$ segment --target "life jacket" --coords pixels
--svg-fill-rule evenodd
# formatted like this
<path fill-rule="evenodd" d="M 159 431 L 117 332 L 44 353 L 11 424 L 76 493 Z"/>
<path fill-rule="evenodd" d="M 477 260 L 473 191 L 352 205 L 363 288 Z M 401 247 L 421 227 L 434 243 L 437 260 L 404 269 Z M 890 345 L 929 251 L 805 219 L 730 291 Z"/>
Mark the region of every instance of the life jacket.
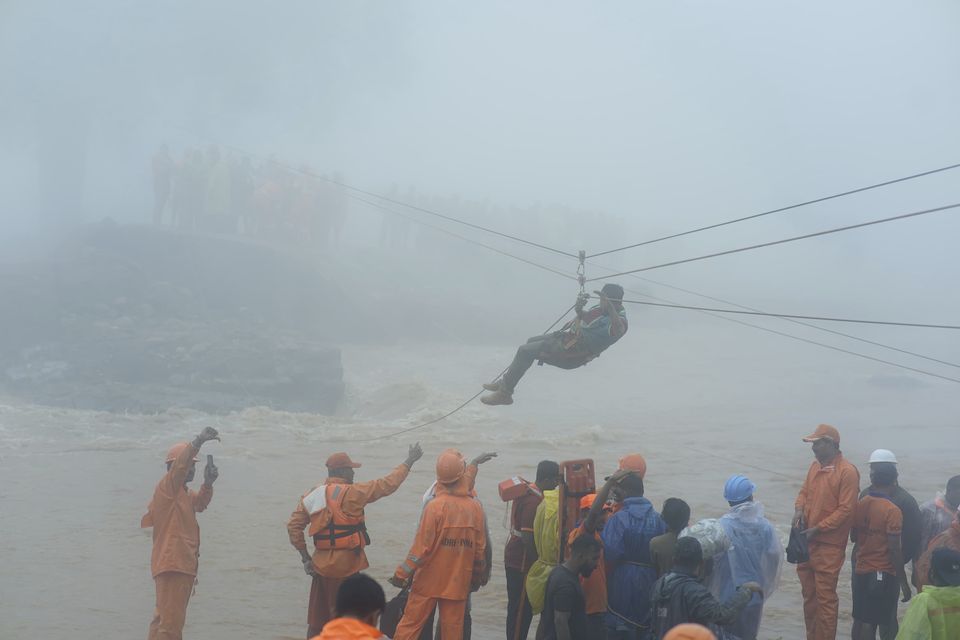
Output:
<path fill-rule="evenodd" d="M 303 505 L 310 515 L 310 524 L 308 532 L 313 538 L 317 550 L 341 550 L 360 549 L 370 544 L 364 517 L 349 516 L 343 512 L 342 503 L 349 485 L 337 483 L 328 485 L 320 485 L 303 497 Z"/>

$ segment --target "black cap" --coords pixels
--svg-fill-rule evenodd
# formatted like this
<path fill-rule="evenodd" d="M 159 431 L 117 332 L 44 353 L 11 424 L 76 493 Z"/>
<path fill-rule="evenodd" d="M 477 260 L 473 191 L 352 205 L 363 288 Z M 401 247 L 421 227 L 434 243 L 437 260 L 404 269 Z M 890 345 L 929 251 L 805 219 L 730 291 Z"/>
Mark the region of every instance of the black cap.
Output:
<path fill-rule="evenodd" d="M 611 283 L 607 283 L 602 287 L 601 292 L 610 300 L 622 301 L 624 296 L 624 289 L 619 285 Z"/>

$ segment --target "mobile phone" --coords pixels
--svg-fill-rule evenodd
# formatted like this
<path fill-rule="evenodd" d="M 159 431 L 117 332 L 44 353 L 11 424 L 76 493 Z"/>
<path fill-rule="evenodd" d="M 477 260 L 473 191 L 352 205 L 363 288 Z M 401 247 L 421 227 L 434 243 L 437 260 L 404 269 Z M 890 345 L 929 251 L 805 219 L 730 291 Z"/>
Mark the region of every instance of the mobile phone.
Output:
<path fill-rule="evenodd" d="M 208 454 L 207 457 L 207 467 L 211 467 L 214 466 L 213 457 L 212 455 Z"/>

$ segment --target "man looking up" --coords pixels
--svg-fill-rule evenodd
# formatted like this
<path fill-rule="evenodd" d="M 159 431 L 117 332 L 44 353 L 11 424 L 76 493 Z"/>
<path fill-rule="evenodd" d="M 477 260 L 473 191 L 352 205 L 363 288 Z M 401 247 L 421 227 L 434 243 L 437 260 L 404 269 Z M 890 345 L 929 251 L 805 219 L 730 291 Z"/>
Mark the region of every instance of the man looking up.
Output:
<path fill-rule="evenodd" d="M 543 492 L 556 490 L 560 479 L 560 468 L 558 462 L 545 460 L 538 463 L 535 484 L 529 488 L 526 494 L 512 501 L 510 520 L 510 534 L 504 550 L 504 561 L 508 599 L 506 621 L 506 640 L 526 640 L 533 615 L 529 601 L 526 596 L 524 586 L 527 573 L 538 557 L 534 539 L 534 524 L 537 508 L 543 499 Z"/>
<path fill-rule="evenodd" d="M 750 582 L 758 583 L 763 590 L 763 597 L 755 594 L 746 607 L 730 625 L 724 625 L 723 630 L 742 640 L 756 640 L 762 616 L 764 599 L 768 599 L 778 587 L 781 567 L 784 557 L 784 549 L 775 528 L 764 516 L 763 505 L 754 499 L 756 485 L 744 475 L 734 475 L 727 480 L 724 487 L 724 497 L 730 507 L 730 511 L 720 519 L 720 523 L 732 544 L 731 548 L 714 559 L 714 571 L 711 577 L 711 590 L 721 601 L 732 597 L 738 586 Z"/>
<path fill-rule="evenodd" d="M 620 510 L 608 519 L 602 533 L 605 565 L 609 574 L 608 583 L 608 612 L 605 619 L 610 640 L 632 640 L 639 637 L 650 622 L 650 595 L 652 586 L 656 579 L 656 572 L 651 563 L 650 552 L 650 543 L 652 539 L 666 532 L 666 525 L 652 505 L 644 496 L 644 480 L 635 473 L 629 473 L 617 484 L 625 497 Z"/>
<path fill-rule="evenodd" d="M 326 461 L 328 477 L 324 483 L 313 488 L 300 499 L 287 525 L 290 542 L 299 553 L 304 570 L 312 579 L 308 608 L 308 638 L 320 633 L 326 623 L 334 617 L 337 590 L 345 579 L 369 567 L 364 549 L 370 542 L 365 523 L 365 506 L 395 492 L 407 477 L 412 466 L 423 454 L 420 444 L 410 446 L 406 460 L 383 478 L 361 483 L 354 483 L 354 469 L 362 466 L 342 452 L 332 454 Z M 306 527 L 314 542 L 314 552 L 311 558 L 303 533 Z"/>
<path fill-rule="evenodd" d="M 844 563 L 846 547 L 859 492 L 859 473 L 856 467 L 846 460 L 840 450 L 840 435 L 837 428 L 821 423 L 814 433 L 804 438 L 804 442 L 812 443 L 812 450 L 816 459 L 811 465 L 796 501 L 793 525 L 807 537 L 809 548 L 809 560 L 797 566 L 804 603 L 804 612 L 807 640 L 835 640 L 839 599 L 837 593 L 839 574 Z"/>
<path fill-rule="evenodd" d="M 203 484 L 199 492 L 188 491 L 187 484 L 194 479 L 196 457 L 202 445 L 211 440 L 219 440 L 218 431 L 207 426 L 192 442 L 175 444 L 169 451 L 166 458 L 167 472 L 157 485 L 147 511 L 141 521 L 141 528 L 153 527 L 153 548 L 151 558 L 151 567 L 156 589 L 156 609 L 149 630 L 148 640 L 181 640 L 189 598 L 193 590 L 198 568 L 199 546 L 199 527 L 195 514 L 205 510 L 212 498 L 213 484 L 218 477 L 218 469 L 210 463 L 205 467 Z"/>

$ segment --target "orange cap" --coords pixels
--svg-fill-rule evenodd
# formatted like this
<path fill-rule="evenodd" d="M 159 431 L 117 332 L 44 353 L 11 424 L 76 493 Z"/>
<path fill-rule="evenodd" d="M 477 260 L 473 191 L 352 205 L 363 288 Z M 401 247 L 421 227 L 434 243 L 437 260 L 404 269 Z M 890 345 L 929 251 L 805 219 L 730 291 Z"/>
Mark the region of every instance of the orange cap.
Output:
<path fill-rule="evenodd" d="M 437 460 L 436 469 L 437 480 L 442 484 L 450 484 L 458 481 L 464 474 L 466 467 L 465 461 L 459 452 L 447 450 L 440 454 Z"/>
<path fill-rule="evenodd" d="M 338 452 L 329 456 L 326 462 L 326 467 L 329 469 L 357 468 L 361 467 L 361 463 L 354 463 L 347 453 L 343 452 Z"/>
<path fill-rule="evenodd" d="M 596 495 L 594 492 L 593 494 L 589 494 L 582 497 L 579 504 L 581 510 L 590 509 L 595 501 Z"/>
<path fill-rule="evenodd" d="M 674 627 L 665 635 L 663 640 L 717 640 L 715 635 L 707 628 L 698 624 L 692 623 L 684 623 Z"/>
<path fill-rule="evenodd" d="M 175 461 L 185 449 L 191 446 L 191 443 L 184 442 L 173 445 L 169 450 L 165 462 L 168 463 Z M 193 461 L 195 462 L 199 459 L 194 456 Z"/>
<path fill-rule="evenodd" d="M 820 424 L 817 428 L 814 433 L 803 438 L 803 442 L 814 442 L 821 439 L 826 438 L 833 440 L 836 444 L 840 444 L 840 436 L 838 430 L 832 426 L 827 424 Z"/>
<path fill-rule="evenodd" d="M 622 457 L 619 462 L 619 470 L 627 470 L 635 473 L 641 477 L 641 479 L 644 478 L 647 470 L 647 465 L 644 457 L 638 453 L 631 453 Z"/>

